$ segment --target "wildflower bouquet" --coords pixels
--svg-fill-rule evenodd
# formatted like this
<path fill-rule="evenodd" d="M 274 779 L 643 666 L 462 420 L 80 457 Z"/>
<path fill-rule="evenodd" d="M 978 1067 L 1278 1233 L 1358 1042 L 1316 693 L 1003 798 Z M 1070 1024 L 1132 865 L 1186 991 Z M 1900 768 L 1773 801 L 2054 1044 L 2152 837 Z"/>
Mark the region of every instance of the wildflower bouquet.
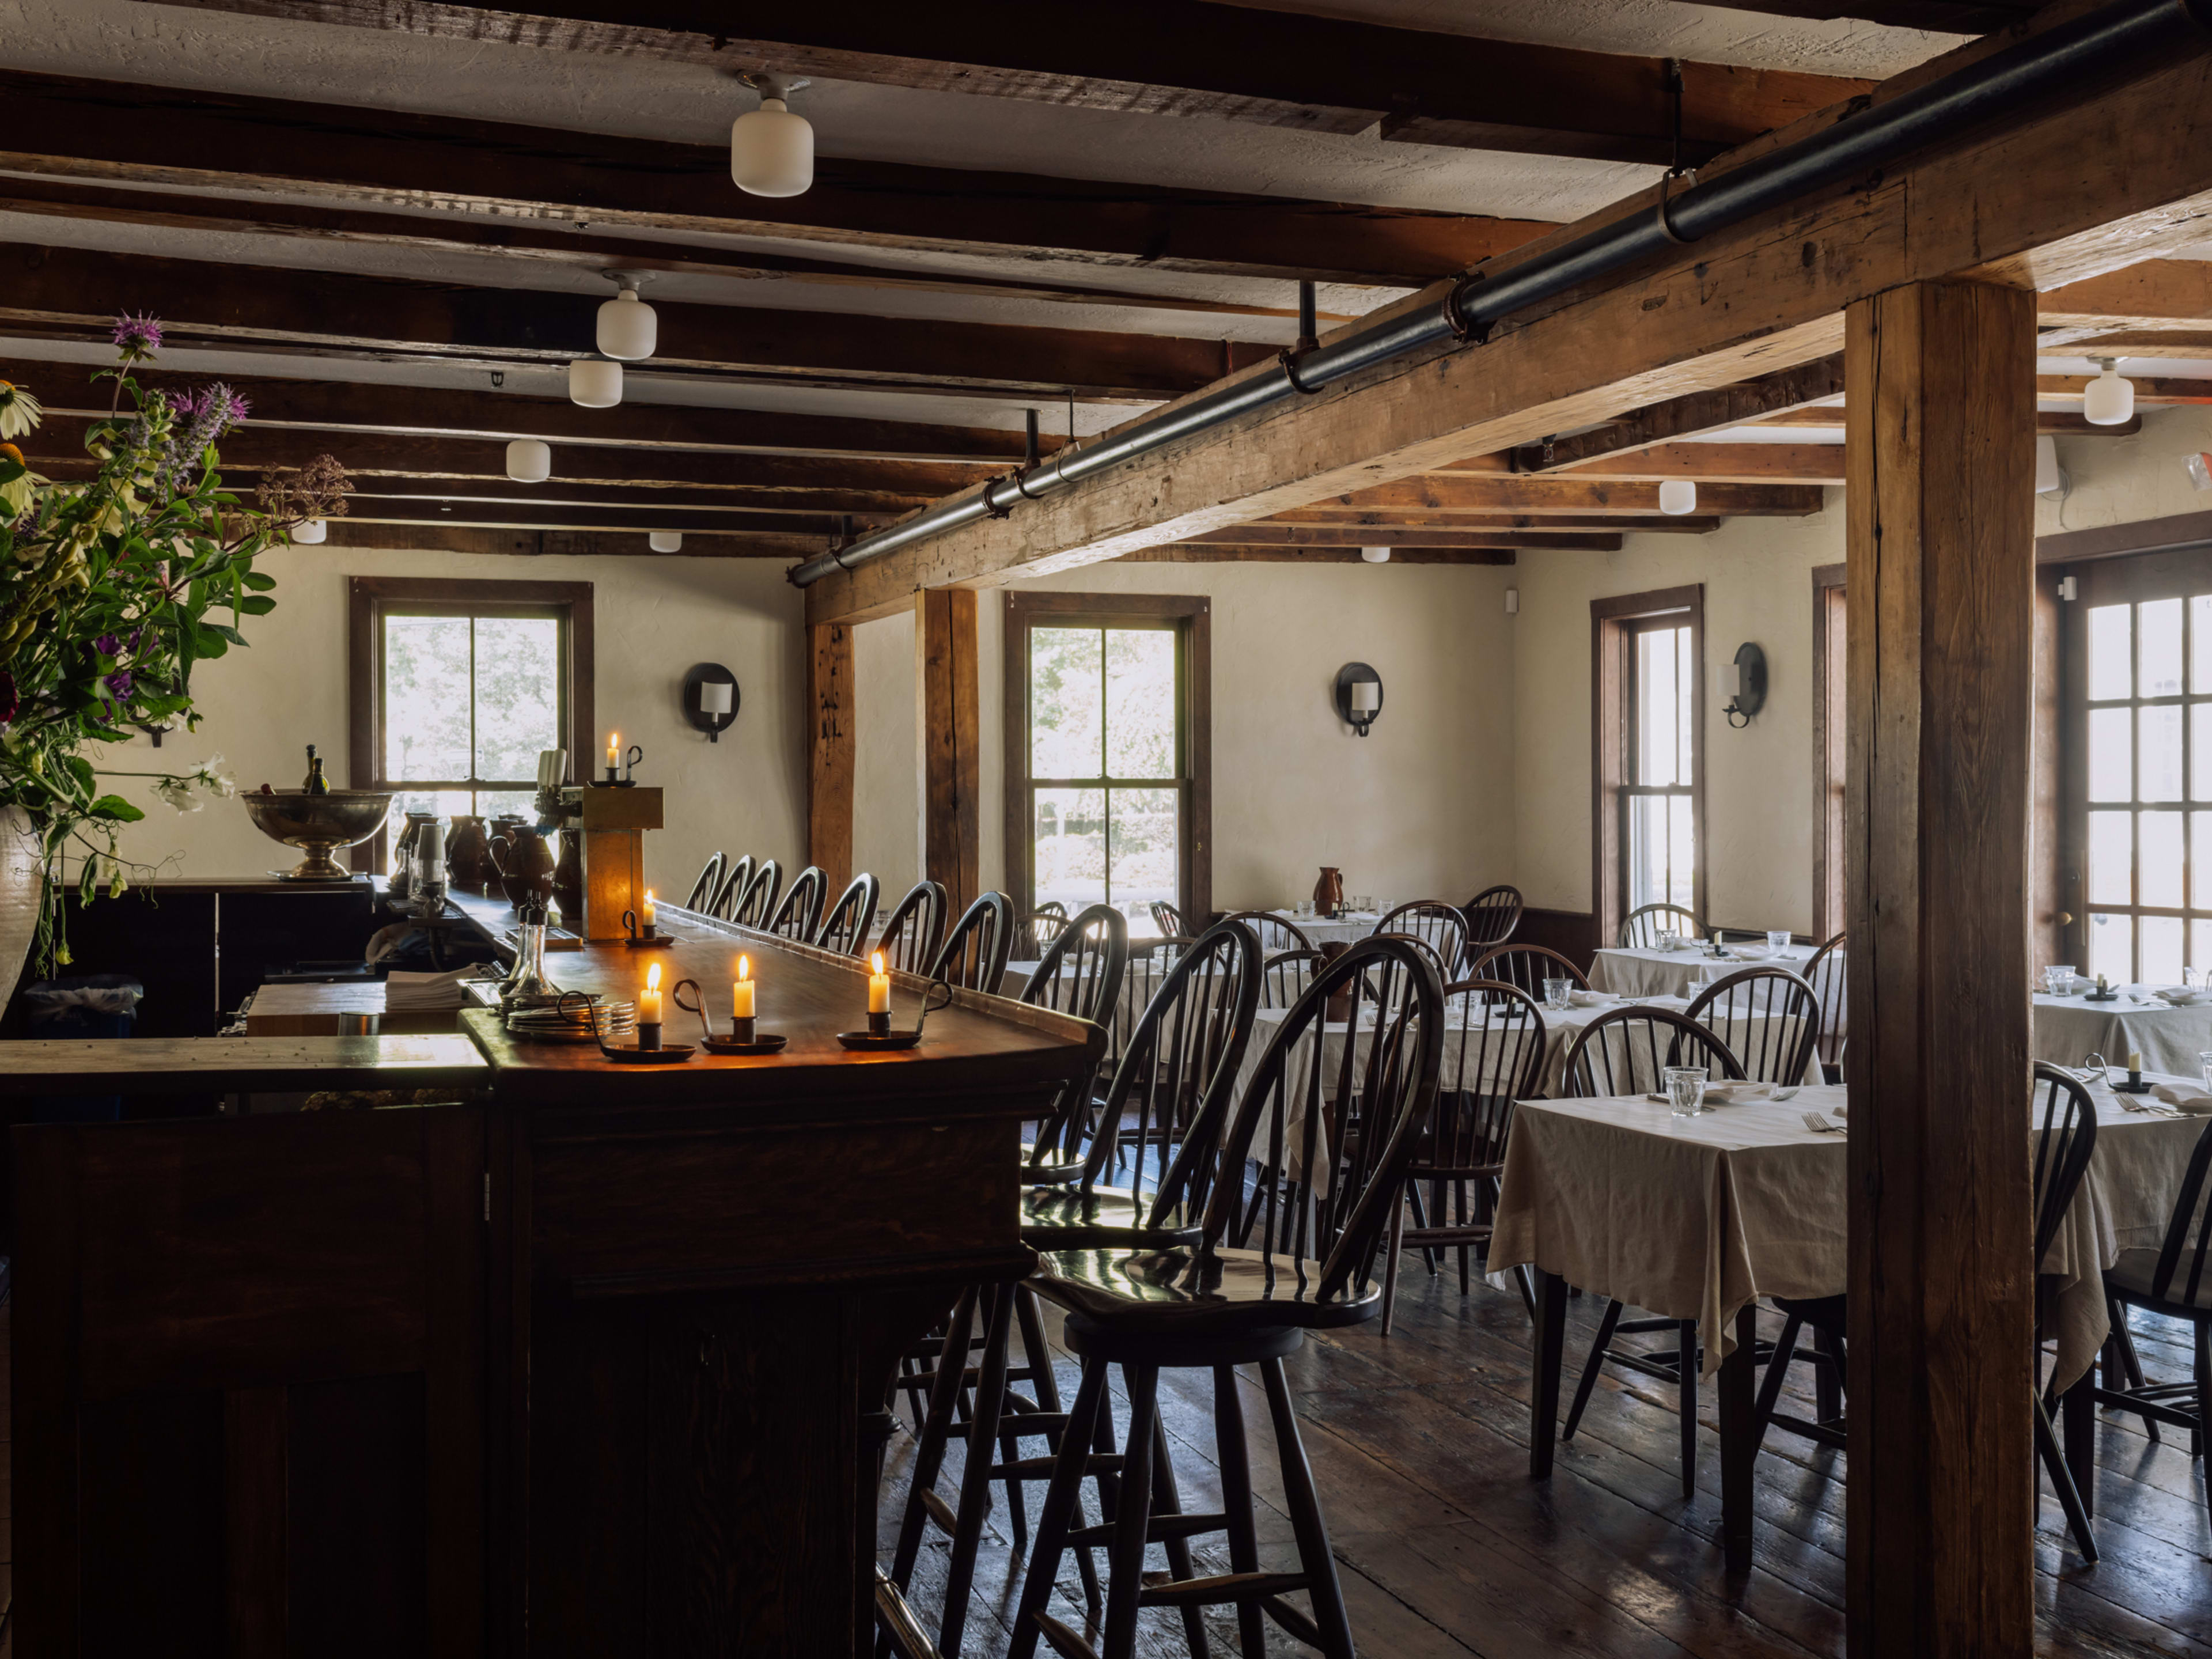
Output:
<path fill-rule="evenodd" d="M 0 809 L 18 809 L 15 830 L 41 877 L 34 959 L 40 971 L 69 960 L 59 896 L 71 877 L 84 902 L 100 887 L 118 896 L 127 884 L 116 834 L 144 812 L 100 782 L 102 776 L 153 778 L 155 793 L 181 811 L 235 792 L 215 758 L 190 773 L 102 771 L 83 751 L 91 744 L 127 741 L 132 731 L 197 726 L 191 687 L 194 665 L 246 644 L 239 625 L 274 608 L 272 578 L 252 568 L 255 557 L 303 522 L 343 511 L 344 472 L 327 456 L 264 489 L 253 507 L 222 490 L 216 442 L 247 412 L 244 399 L 219 382 L 180 393 L 142 390 L 129 372 L 159 349 L 161 325 L 151 318 L 125 316 L 114 326 L 119 365 L 94 377 L 113 381 L 111 412 L 88 429 L 86 477 L 52 481 L 33 471 L 15 441 L 37 428 L 43 410 L 28 392 L 0 381 Z"/>

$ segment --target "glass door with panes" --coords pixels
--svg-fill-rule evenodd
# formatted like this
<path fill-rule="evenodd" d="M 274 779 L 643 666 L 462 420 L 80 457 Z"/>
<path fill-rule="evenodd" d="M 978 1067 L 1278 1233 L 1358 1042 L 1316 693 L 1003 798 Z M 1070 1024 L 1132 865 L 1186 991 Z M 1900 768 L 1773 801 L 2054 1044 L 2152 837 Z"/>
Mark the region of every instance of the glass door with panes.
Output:
<path fill-rule="evenodd" d="M 1697 914 L 1693 750 L 1695 673 L 1693 629 L 1673 614 L 1624 623 L 1621 635 L 1627 658 L 1620 680 L 1626 705 L 1620 727 L 1624 748 L 1619 789 L 1623 893 L 1627 912 L 1653 902 L 1671 902 Z"/>
<path fill-rule="evenodd" d="M 1188 799 L 1182 708 L 1181 630 L 1174 626 L 1091 625 L 1037 618 L 1027 630 L 1029 890 L 1035 906 L 1057 901 L 1071 915 L 1091 904 L 1106 902 L 1127 915 L 1132 938 L 1157 937 L 1151 902 L 1182 904 Z"/>
<path fill-rule="evenodd" d="M 2070 822 L 2062 847 L 2063 906 L 2075 919 L 2066 933 L 2078 971 L 2122 983 L 2177 984 L 2185 968 L 2212 969 L 2212 547 L 2087 563 L 2073 569 L 2076 598 L 2065 606 L 2064 774 Z"/>

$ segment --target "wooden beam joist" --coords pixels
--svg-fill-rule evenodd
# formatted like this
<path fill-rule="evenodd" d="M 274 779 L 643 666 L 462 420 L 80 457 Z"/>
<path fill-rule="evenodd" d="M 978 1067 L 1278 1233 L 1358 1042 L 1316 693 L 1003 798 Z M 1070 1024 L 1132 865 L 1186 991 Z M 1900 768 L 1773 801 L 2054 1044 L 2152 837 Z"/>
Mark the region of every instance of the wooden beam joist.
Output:
<path fill-rule="evenodd" d="M 1396 528 L 1443 529 L 1480 534 L 1510 532 L 1547 535 L 1583 530 L 1607 532 L 1710 533 L 1724 521 L 1717 514 L 1672 515 L 1620 514 L 1470 514 L 1401 510 L 1381 511 L 1324 507 L 1289 510 L 1255 523 L 1360 526 L 1369 531 L 1368 541 L 1380 543 Z"/>
<path fill-rule="evenodd" d="M 832 544 L 828 534 L 785 531 L 736 530 L 729 515 L 694 510 L 519 505 L 496 502 L 465 505 L 353 497 L 345 516 L 351 523 L 426 526 L 452 525 L 499 529 L 538 529 L 629 532 L 641 537 L 653 532 L 705 532 L 745 542 L 752 552 L 796 560 L 817 555 Z"/>
<path fill-rule="evenodd" d="M 16 244 L 8 250 L 0 317 L 12 332 L 76 337 L 102 334 L 116 313 L 142 307 L 149 293 L 161 295 L 165 332 L 173 345 L 202 339 L 294 343 L 337 354 L 401 354 L 492 363 L 560 363 L 593 354 L 598 296 L 454 286 L 449 283 Z M 654 367 L 784 383 L 891 390 L 1152 403 L 1201 386 L 1235 367 L 1273 356 L 1265 346 L 1167 337 L 660 301 Z"/>
<path fill-rule="evenodd" d="M 2150 330 L 2178 324 L 2212 326 L 2212 263 L 2197 259 L 2150 259 L 2040 295 L 2038 301 L 2039 349 L 2050 352 L 2095 335 L 2130 329 Z"/>
<path fill-rule="evenodd" d="M 815 622 L 890 614 L 921 586 L 981 584 L 1070 568 L 1165 539 L 1181 540 L 1599 422 L 1618 414 L 1821 359 L 1841 349 L 1843 308 L 1876 292 L 1966 270 L 2037 289 L 2052 289 L 2189 246 L 2212 206 L 2212 145 L 2177 140 L 2212 127 L 2212 70 L 2202 49 L 2156 64 L 2089 101 L 2022 110 L 1942 147 L 1761 216 L 1501 322 L 1480 348 L 1440 348 L 1194 437 L 1164 459 L 1117 470 L 998 520 L 981 521 L 811 586 L 808 612 Z M 1649 190 L 1559 236 L 1653 207 Z M 1442 303 L 1441 287 L 1383 313 Z M 1761 142 L 1762 149 L 1800 136 L 1796 129 Z"/>
<path fill-rule="evenodd" d="M 2140 406 L 2160 407 L 2212 403 L 2212 380 L 2131 374 L 2127 375 L 2135 388 L 2135 402 Z M 2090 378 L 2086 376 L 2039 375 L 2035 385 L 2039 397 L 2078 397 L 2083 392 Z M 2084 422 L 2084 433 L 2103 432 L 2119 435 L 2119 428 L 2089 428 Z"/>
<path fill-rule="evenodd" d="M 1686 441 L 1657 445 L 1575 466 L 1566 476 L 1576 478 L 1654 482 L 1675 477 L 1698 481 L 1702 493 L 1706 483 L 1839 485 L 1844 483 L 1844 454 L 1841 444 L 1709 443 Z"/>
<path fill-rule="evenodd" d="M 1364 563 L 1361 549 L 1355 547 L 1277 546 L 1230 545 L 1205 542 L 1177 544 L 1121 554 L 1116 561 L 1186 563 L 1261 562 L 1304 564 Z M 1468 548 L 1392 545 L 1390 563 L 1430 565 L 1512 566 L 1518 556 L 1513 548 Z"/>
<path fill-rule="evenodd" d="M 787 562 L 793 556 L 787 538 L 758 538 L 741 536 L 688 533 L 678 553 L 654 554 L 644 536 L 626 532 L 366 522 L 337 518 L 328 521 L 325 543 L 297 550 L 308 556 L 331 549 L 365 549 L 447 551 L 459 554 L 522 556 L 730 558 L 756 557 Z"/>
<path fill-rule="evenodd" d="M 1041 10 L 1019 0 L 964 0 L 957 7 L 915 7 L 891 0 L 857 0 L 751 19 L 694 0 L 618 7 L 555 1 L 526 13 L 412 0 L 187 0 L 204 9 L 605 55 L 644 57 L 737 71 L 764 68 L 817 78 L 1159 115 L 1212 118 L 1349 136 L 1379 129 L 1382 137 L 1429 144 L 1648 163 L 1674 158 L 1674 112 L 1665 60 L 1404 28 L 1191 0 L 1122 0 L 1108 27 L 1082 9 Z M 1683 153 L 1698 161 L 1869 88 L 1866 81 L 1686 62 L 1681 65 Z M 773 36 L 732 34 L 732 22 L 769 22 Z"/>
<path fill-rule="evenodd" d="M 2123 437 L 2135 434 L 2142 429 L 2140 416 L 2115 426 L 2090 426 L 2081 415 L 2067 411 L 2041 410 L 2035 416 L 2038 435 L 2063 435 L 2093 437 Z M 1801 409 L 1757 422 L 1763 426 L 1844 430 L 1846 424 L 1846 410 L 1842 404 Z"/>
<path fill-rule="evenodd" d="M 1012 251 L 1083 264 L 1409 287 L 1459 270 L 1550 231 L 1547 224 L 1270 197 L 818 157 L 812 188 L 790 199 L 746 196 L 731 180 L 727 148 L 57 76 L 0 72 L 0 170 L 94 180 L 294 195 L 358 204 L 454 210 L 562 224 L 621 225 L 914 251 L 990 255 Z"/>
<path fill-rule="evenodd" d="M 1559 513 L 1651 515 L 1659 514 L 1656 483 L 1594 481 L 1553 477 L 1484 477 L 1438 472 L 1357 490 L 1316 505 L 1380 511 Z M 1699 510 L 1719 516 L 1804 516 L 1821 510 L 1825 497 L 1818 486 L 1778 484 L 1700 483 Z"/>
<path fill-rule="evenodd" d="M 1843 390 L 1841 357 L 1827 357 L 1751 380 L 1704 390 L 1629 412 L 1591 430 L 1515 451 L 1515 465 L 1525 471 L 1553 471 L 1598 459 L 1765 419 L 1841 393 Z M 1455 464 L 1449 470 L 1490 471 L 1494 457 L 1482 457 Z"/>
<path fill-rule="evenodd" d="M 1732 9 L 1782 16 L 1823 21 L 1855 19 L 1889 27 L 1978 35 L 2016 26 L 2037 9 L 2037 0 L 1732 0 Z"/>
<path fill-rule="evenodd" d="M 1441 547 L 1549 547 L 1575 550 L 1619 551 L 1621 536 L 1610 532 L 1506 531 L 1415 527 L 1396 525 L 1376 528 L 1285 523 L 1273 520 L 1247 524 L 1188 538 L 1179 544 L 1347 548 L 1354 550 L 1370 544 Z"/>

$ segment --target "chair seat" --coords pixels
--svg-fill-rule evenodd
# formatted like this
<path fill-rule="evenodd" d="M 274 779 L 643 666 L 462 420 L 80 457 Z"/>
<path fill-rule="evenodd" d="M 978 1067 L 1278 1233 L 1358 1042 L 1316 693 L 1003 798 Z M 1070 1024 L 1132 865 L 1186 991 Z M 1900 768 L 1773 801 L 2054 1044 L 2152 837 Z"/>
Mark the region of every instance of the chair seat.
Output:
<path fill-rule="evenodd" d="M 1064 1185 L 1079 1179 L 1085 1170 L 1084 1161 L 1048 1161 L 1032 1167 L 1037 1149 L 1034 1143 L 1025 1143 L 1021 1146 L 1020 1157 L 1023 1180 L 1027 1183 L 1037 1186 L 1056 1186 Z"/>
<path fill-rule="evenodd" d="M 1846 1296 L 1835 1296 L 1807 1298 L 1775 1296 L 1769 1298 L 1774 1306 L 1786 1315 L 1794 1315 L 1815 1329 L 1839 1338 L 1848 1338 L 1848 1304 Z"/>
<path fill-rule="evenodd" d="M 2154 1296 L 2152 1289 L 2160 1252 L 2157 1249 L 2144 1248 L 2124 1250 L 2104 1274 L 2106 1289 L 2139 1306 L 2185 1318 L 2212 1315 L 2212 1274 L 2199 1284 L 2194 1299 L 2189 1298 L 2186 1271 L 2178 1270 L 2168 1294 L 2163 1297 Z"/>
<path fill-rule="evenodd" d="M 1272 1274 L 1258 1252 L 1222 1249 L 1208 1254 L 1094 1249 L 1045 1253 L 1028 1285 L 1036 1292 L 1103 1329 L 1201 1334 L 1290 1328 L 1331 1328 L 1365 1322 L 1381 1311 L 1382 1297 L 1379 1281 L 1325 1303 L 1318 1300 L 1319 1263 L 1273 1257 Z"/>
<path fill-rule="evenodd" d="M 1098 1187 L 1085 1194 L 1072 1187 L 1024 1193 L 1022 1226 L 1023 1242 L 1032 1249 L 1048 1251 L 1082 1249 L 1165 1250 L 1196 1244 L 1202 1235 L 1202 1219 L 1176 1209 L 1166 1226 L 1146 1225 L 1152 1199 L 1129 1189 Z"/>

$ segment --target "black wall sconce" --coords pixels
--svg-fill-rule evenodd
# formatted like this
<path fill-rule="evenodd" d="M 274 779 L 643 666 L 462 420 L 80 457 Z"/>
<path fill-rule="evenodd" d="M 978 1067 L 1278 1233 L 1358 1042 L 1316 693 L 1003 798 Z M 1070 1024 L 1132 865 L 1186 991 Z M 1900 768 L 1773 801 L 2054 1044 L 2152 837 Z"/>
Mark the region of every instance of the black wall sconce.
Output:
<path fill-rule="evenodd" d="M 1720 667 L 1721 694 L 1730 699 L 1722 711 L 1732 728 L 1741 729 L 1762 709 L 1766 693 L 1767 668 L 1763 649 L 1757 645 L 1747 642 L 1740 647 L 1732 663 Z"/>
<path fill-rule="evenodd" d="M 683 695 L 684 713 L 690 726 L 708 734 L 710 742 L 719 742 L 719 733 L 733 724 L 741 698 L 735 676 L 722 665 L 708 663 L 694 666 L 686 676 Z"/>
<path fill-rule="evenodd" d="M 1334 702 L 1340 718 L 1353 726 L 1359 737 L 1364 738 L 1381 711 L 1384 690 L 1378 673 L 1364 662 L 1351 662 L 1340 668 L 1334 685 Z"/>

